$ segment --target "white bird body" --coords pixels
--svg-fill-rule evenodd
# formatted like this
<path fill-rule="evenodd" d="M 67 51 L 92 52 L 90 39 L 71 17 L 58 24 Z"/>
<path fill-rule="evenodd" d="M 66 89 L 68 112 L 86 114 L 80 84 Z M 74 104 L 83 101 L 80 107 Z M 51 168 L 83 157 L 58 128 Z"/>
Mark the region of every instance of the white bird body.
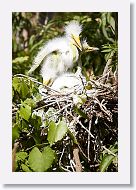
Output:
<path fill-rule="evenodd" d="M 79 66 L 76 72 L 77 73 L 67 72 L 61 75 L 57 78 L 56 79 L 53 83 L 51 87 L 54 91 L 55 90 L 59 92 L 68 93 L 73 93 L 75 92 L 77 94 L 83 93 L 82 92 L 84 88 L 85 83 L 86 85 L 86 80 L 84 76 L 81 73 L 81 69 Z"/>
<path fill-rule="evenodd" d="M 43 78 L 43 82 L 44 84 L 48 84 L 49 82 L 54 81 L 56 77 L 65 72 L 69 69 L 73 67 L 73 63 L 75 63 L 78 59 L 79 55 L 78 52 L 78 48 L 81 49 L 81 44 L 79 38 L 79 34 L 81 33 L 82 29 L 81 25 L 76 21 L 71 21 L 65 28 L 65 35 L 62 37 L 55 38 L 51 40 L 48 41 L 44 46 L 38 53 L 34 60 L 34 62 L 31 68 L 28 72 L 28 74 L 30 74 L 43 62 L 42 68 L 40 72 Z"/>
<path fill-rule="evenodd" d="M 43 59 L 43 64 L 40 72 L 43 77 L 44 82 L 45 81 L 49 81 L 51 77 L 53 79 L 54 79 L 60 75 L 73 67 L 73 62 L 75 62 L 77 61 L 79 56 L 77 48 L 74 45 L 71 49 L 71 46 L 69 42 L 66 38 L 56 38 L 50 41 L 49 41 L 45 48 L 48 53 L 48 56 Z M 55 46 L 53 51 L 53 48 L 52 51 L 53 52 L 49 53 L 51 48 L 53 47 L 52 44 L 56 44 L 56 48 Z"/>

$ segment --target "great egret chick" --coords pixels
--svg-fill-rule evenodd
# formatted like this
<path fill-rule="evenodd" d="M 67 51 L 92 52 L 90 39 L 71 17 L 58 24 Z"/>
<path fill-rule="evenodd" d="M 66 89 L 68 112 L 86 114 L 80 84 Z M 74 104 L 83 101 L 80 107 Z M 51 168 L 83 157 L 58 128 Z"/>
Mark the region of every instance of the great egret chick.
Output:
<path fill-rule="evenodd" d="M 53 83 L 51 87 L 54 91 L 55 90 L 59 92 L 66 93 L 73 93 L 75 92 L 77 94 L 81 94 L 83 92 L 84 86 L 86 83 L 86 79 L 81 73 L 81 69 L 79 66 L 76 72 L 77 73 L 67 72 L 61 75 L 57 78 L 56 79 Z"/>
<path fill-rule="evenodd" d="M 28 74 L 30 74 L 43 62 L 41 70 L 41 72 L 40 72 L 43 78 L 43 83 L 46 85 L 53 82 L 57 77 L 65 72 L 69 69 L 73 67 L 75 62 L 77 62 L 77 61 L 79 57 L 78 49 L 81 50 L 82 48 L 79 36 L 82 30 L 82 26 L 76 21 L 71 21 L 65 28 L 65 35 L 62 37 L 58 37 L 48 41 L 44 46 L 38 53 L 34 60 L 34 62 L 31 68 L 28 72 Z"/>

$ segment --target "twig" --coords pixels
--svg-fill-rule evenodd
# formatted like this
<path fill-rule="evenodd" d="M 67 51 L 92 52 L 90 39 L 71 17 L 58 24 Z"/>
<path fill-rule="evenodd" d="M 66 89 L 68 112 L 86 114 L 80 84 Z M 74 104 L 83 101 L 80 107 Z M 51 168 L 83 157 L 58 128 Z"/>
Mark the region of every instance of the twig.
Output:
<path fill-rule="evenodd" d="M 104 149 L 109 153 L 116 157 L 118 155 L 115 154 L 107 148 L 104 146 L 101 147 Z"/>
<path fill-rule="evenodd" d="M 84 127 L 82 123 L 80 122 L 78 118 L 73 116 L 70 112 L 67 111 L 67 112 L 70 116 L 74 118 L 77 123 L 80 124 L 80 125 L 83 129 L 87 131 L 90 136 L 95 139 L 95 138 L 88 129 Z"/>
<path fill-rule="evenodd" d="M 89 161 L 90 159 L 90 135 L 88 133 L 88 145 L 87 154 L 88 156 L 87 157 Z M 89 122 L 89 131 L 91 131 L 92 119 L 92 117 Z"/>
<path fill-rule="evenodd" d="M 14 143 L 14 146 L 12 152 L 12 171 L 13 173 L 16 169 L 16 155 L 17 149 L 19 145 L 19 142 L 15 142 L 17 143 Z"/>
<path fill-rule="evenodd" d="M 107 71 L 108 73 L 109 66 L 110 66 L 112 62 L 112 58 L 114 54 L 114 52 L 112 52 L 110 57 L 106 64 L 106 65 L 103 72 L 103 76 L 106 75 Z M 103 79 L 102 81 L 104 84 L 106 80 Z"/>
<path fill-rule="evenodd" d="M 64 146 L 59 160 L 59 165 L 61 169 L 67 172 L 71 172 L 71 171 L 63 167 L 61 162 L 65 149 L 65 148 Z"/>
<path fill-rule="evenodd" d="M 37 144 L 33 146 L 26 149 L 25 151 L 28 151 L 35 147 L 38 147 L 50 144 L 48 143 L 43 143 L 41 144 Z"/>
<path fill-rule="evenodd" d="M 79 148 L 77 147 L 76 146 L 73 150 L 73 159 L 75 162 L 75 166 L 76 172 L 82 172 L 82 167 L 79 156 Z"/>

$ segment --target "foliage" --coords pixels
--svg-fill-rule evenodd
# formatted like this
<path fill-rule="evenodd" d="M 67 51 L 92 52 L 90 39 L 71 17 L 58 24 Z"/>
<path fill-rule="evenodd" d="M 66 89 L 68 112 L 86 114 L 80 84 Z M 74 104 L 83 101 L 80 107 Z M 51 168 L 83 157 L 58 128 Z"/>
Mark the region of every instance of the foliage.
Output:
<path fill-rule="evenodd" d="M 80 152 L 79 156 L 82 164 L 82 171 L 118 171 L 117 160 L 117 125 L 117 111 L 115 112 L 117 105 L 117 88 L 116 80 L 113 76 L 117 75 L 118 47 L 118 17 L 117 13 L 34 13 L 21 13 L 13 12 L 13 34 L 12 39 L 13 49 L 12 66 L 13 70 L 12 91 L 12 117 L 13 121 L 12 134 L 13 151 L 15 142 L 19 142 L 19 145 L 15 151 L 16 158 L 14 163 L 16 172 L 30 172 L 63 171 L 75 171 L 73 161 L 74 159 L 73 150 L 75 146 L 79 148 Z M 86 88 L 90 89 L 94 88 L 99 91 L 97 99 L 89 98 L 85 94 L 77 95 L 79 105 L 73 105 L 71 97 L 62 97 L 57 95 L 52 99 L 47 100 L 46 96 L 41 93 L 42 79 L 39 73 L 38 67 L 31 77 L 27 77 L 27 73 L 32 64 L 34 57 L 45 42 L 59 35 L 63 35 L 63 27 L 71 20 L 78 20 L 83 26 L 83 30 L 81 34 L 81 39 L 87 38 L 87 41 L 90 46 L 98 47 L 101 51 L 83 54 L 81 58 L 83 66 L 83 72 L 89 82 Z M 109 63 L 106 73 L 106 82 L 102 80 L 107 64 Z M 100 90 L 109 94 L 104 96 L 100 95 Z M 88 128 L 90 121 L 92 121 L 92 128 Z M 52 95 L 51 89 L 46 90 Z M 112 119 L 108 114 L 112 112 Z M 89 129 L 92 136 L 89 138 Z M 62 102 L 57 103 L 61 98 Z M 103 98 L 106 103 L 103 105 Z M 112 58 L 112 62 L 108 62 Z"/>

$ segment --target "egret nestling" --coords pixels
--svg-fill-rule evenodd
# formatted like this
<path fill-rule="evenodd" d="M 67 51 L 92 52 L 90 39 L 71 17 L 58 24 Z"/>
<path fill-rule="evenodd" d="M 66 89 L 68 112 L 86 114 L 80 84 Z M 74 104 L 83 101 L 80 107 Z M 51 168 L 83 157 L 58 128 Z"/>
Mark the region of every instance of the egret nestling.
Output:
<path fill-rule="evenodd" d="M 95 47 L 90 47 L 87 42 L 85 38 L 84 40 L 81 41 L 82 49 L 78 63 L 78 65 L 76 73 L 68 72 L 66 72 L 57 77 L 53 83 L 51 87 L 53 89 L 57 91 L 65 92 L 69 93 L 67 92 L 76 92 L 78 94 L 82 92 L 84 88 L 85 83 L 86 85 L 86 79 L 84 75 L 83 77 L 82 70 L 81 55 L 84 53 L 94 51 L 96 51 L 100 49 Z"/>
<path fill-rule="evenodd" d="M 79 68 L 78 66 L 76 73 L 68 72 L 64 73 L 58 77 L 56 78 L 51 87 L 54 91 L 55 90 L 59 92 L 68 93 L 73 93 L 75 92 L 77 94 L 83 93 L 82 92 L 84 88 L 85 83 L 86 85 L 86 78 L 82 75 L 81 70 L 80 66 Z"/>
<path fill-rule="evenodd" d="M 47 84 L 51 83 L 60 75 L 65 72 L 69 69 L 73 67 L 73 64 L 77 61 L 79 56 L 78 49 L 82 50 L 82 46 L 81 45 L 79 36 L 82 30 L 82 26 L 76 21 L 71 21 L 65 28 L 65 35 L 62 37 L 58 37 L 48 41 L 44 46 L 38 53 L 34 60 L 34 62 L 31 68 L 28 72 L 28 74 L 31 74 L 43 61 L 43 64 L 41 70 L 41 74 L 43 78 L 43 83 L 47 85 Z"/>

